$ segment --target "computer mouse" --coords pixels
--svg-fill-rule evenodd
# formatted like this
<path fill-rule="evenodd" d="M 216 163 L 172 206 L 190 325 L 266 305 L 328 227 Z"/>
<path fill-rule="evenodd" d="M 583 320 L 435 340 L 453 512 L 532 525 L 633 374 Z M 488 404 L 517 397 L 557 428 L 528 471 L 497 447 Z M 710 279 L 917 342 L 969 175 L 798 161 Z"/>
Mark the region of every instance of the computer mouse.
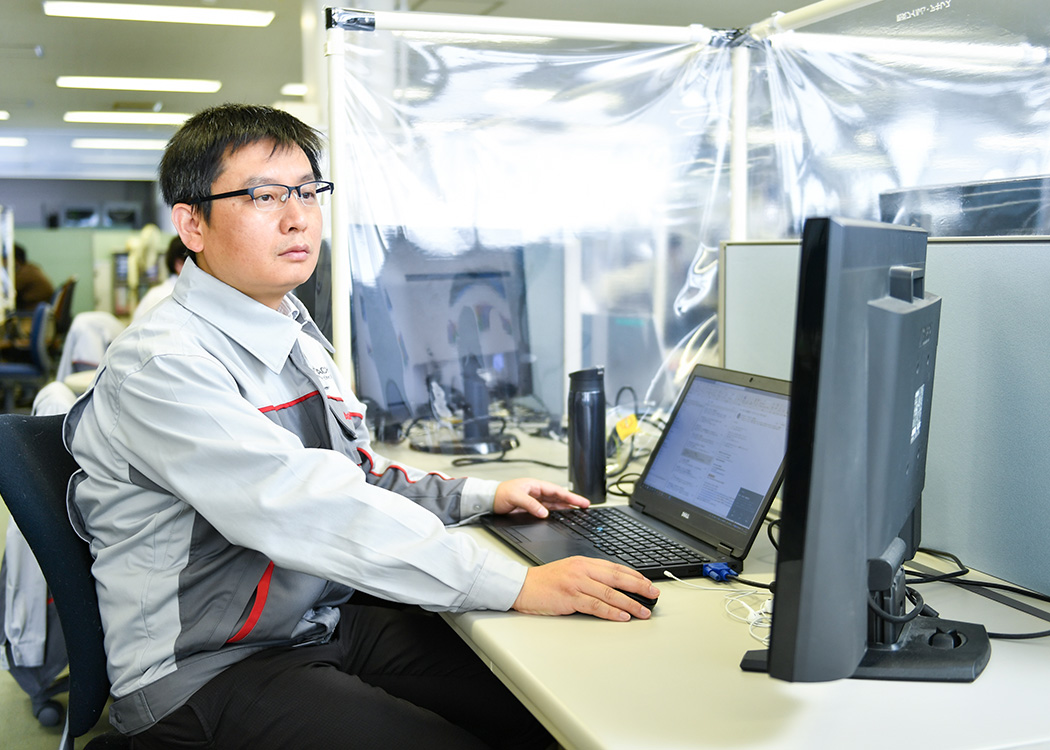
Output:
<path fill-rule="evenodd" d="M 656 606 L 658 600 L 654 598 L 650 598 L 633 592 L 620 589 L 616 589 L 620 592 L 651 610 Z"/>

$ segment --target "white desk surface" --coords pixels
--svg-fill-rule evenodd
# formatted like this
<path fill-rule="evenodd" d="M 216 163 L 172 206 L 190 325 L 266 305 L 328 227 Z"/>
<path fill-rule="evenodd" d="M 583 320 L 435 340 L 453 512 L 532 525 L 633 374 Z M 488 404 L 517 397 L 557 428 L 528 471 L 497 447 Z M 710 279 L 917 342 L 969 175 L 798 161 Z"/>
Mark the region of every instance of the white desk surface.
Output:
<path fill-rule="evenodd" d="M 850 680 L 808 684 L 783 682 L 739 669 L 744 652 L 763 647 L 749 635 L 747 625 L 731 618 L 725 609 L 725 593 L 737 587 L 718 586 L 718 591 L 693 590 L 675 581 L 661 581 L 661 597 L 651 620 L 612 623 L 585 616 L 545 617 L 487 611 L 445 616 L 448 621 L 567 749 L 614 748 L 637 750 L 660 748 L 859 748 L 918 747 L 924 750 L 983 748 L 1050 748 L 1050 638 L 1027 641 L 993 640 L 990 663 L 974 683 L 965 684 L 917 683 Z M 945 618 L 983 623 L 992 632 L 1029 632 L 1050 629 L 1047 622 L 946 583 L 921 586 L 925 600 Z M 505 478 L 530 474 L 565 483 L 564 475 L 524 464 L 500 464 L 449 470 L 448 458 L 379 447 L 380 451 L 423 468 L 444 468 L 454 474 Z M 772 578 L 776 554 L 763 533 L 746 561 L 744 576 L 764 582 Z M 480 528 L 463 529 L 481 544 L 511 555 L 515 554 Z M 748 600 L 756 608 L 766 597 L 759 595 Z M 689 582 L 707 586 L 701 578 Z"/>

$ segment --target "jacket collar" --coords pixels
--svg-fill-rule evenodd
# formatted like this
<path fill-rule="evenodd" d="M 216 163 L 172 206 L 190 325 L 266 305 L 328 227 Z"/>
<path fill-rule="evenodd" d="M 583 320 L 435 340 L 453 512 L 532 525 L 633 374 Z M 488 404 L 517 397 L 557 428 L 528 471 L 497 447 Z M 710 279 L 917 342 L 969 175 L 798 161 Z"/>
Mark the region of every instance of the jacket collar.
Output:
<path fill-rule="evenodd" d="M 290 316 L 271 309 L 198 268 L 190 257 L 186 262 L 179 276 L 172 294 L 173 298 L 188 310 L 213 325 L 275 372 L 279 372 L 284 366 L 300 331 L 304 332 L 320 342 L 331 353 L 334 349 L 317 327 L 304 305 L 291 293 L 285 295 L 281 308 L 291 311 Z"/>

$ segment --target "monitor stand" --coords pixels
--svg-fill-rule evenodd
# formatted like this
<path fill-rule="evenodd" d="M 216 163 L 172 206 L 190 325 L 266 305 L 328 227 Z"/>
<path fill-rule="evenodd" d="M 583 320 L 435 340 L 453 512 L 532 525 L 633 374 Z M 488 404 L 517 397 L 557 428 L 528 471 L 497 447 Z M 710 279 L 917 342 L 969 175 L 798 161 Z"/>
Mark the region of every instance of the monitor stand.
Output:
<path fill-rule="evenodd" d="M 930 617 L 919 617 L 905 624 L 896 643 L 884 646 L 869 645 L 867 650 L 852 678 L 886 680 L 940 682 L 972 682 L 980 675 L 989 660 L 991 648 L 986 629 L 980 624 L 958 622 Z M 740 664 L 742 671 L 768 672 L 768 651 L 763 649 L 746 652 Z"/>
<path fill-rule="evenodd" d="M 514 435 L 502 432 L 492 435 L 489 427 L 493 419 L 489 414 L 489 398 L 488 385 L 481 376 L 480 362 L 471 356 L 464 364 L 464 392 L 466 403 L 463 410 L 462 437 L 454 439 L 432 442 L 418 440 L 410 442 L 410 447 L 414 450 L 425 452 L 456 455 L 479 455 L 502 454 L 518 446 L 519 442 Z"/>
<path fill-rule="evenodd" d="M 508 434 L 503 434 L 494 436 L 480 437 L 466 437 L 429 443 L 422 441 L 414 441 L 410 442 L 410 448 L 417 451 L 453 455 L 480 455 L 501 454 L 519 446 L 519 442 L 515 436 Z"/>

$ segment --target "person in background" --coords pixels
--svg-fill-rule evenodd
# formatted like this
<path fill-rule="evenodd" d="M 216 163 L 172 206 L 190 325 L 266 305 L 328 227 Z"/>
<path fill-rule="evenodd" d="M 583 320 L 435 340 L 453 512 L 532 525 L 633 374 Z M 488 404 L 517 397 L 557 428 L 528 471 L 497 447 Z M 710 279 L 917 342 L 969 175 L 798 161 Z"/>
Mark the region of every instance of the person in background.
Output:
<path fill-rule="evenodd" d="M 25 248 L 17 242 L 14 247 L 15 251 L 15 273 L 16 307 L 19 311 L 32 311 L 41 302 L 49 302 L 54 294 L 54 287 L 52 282 L 40 267 L 28 260 Z"/>
<path fill-rule="evenodd" d="M 107 311 L 85 311 L 74 316 L 69 330 L 66 335 L 55 373 L 56 380 L 63 381 L 76 373 L 94 371 L 98 366 L 108 346 L 126 327 L 125 323 Z"/>
<path fill-rule="evenodd" d="M 186 259 L 190 252 L 177 234 L 171 241 L 165 255 L 165 264 L 168 271 L 168 276 L 158 284 L 149 289 L 139 302 L 132 314 L 132 322 L 136 321 L 162 300 L 170 296 Z"/>
<path fill-rule="evenodd" d="M 64 430 L 67 445 L 83 470 L 71 480 L 70 514 L 93 554 L 113 696 L 109 719 L 139 750 L 178 747 L 266 750 L 294 748 L 547 748 L 553 739 L 435 611 L 507 610 L 546 615 L 585 613 L 620 623 L 652 614 L 623 591 L 655 598 L 659 590 L 634 570 L 605 561 L 579 557 L 530 568 L 445 527 L 486 512 L 548 514 L 550 509 L 587 506 L 587 500 L 551 482 L 523 478 L 498 482 L 423 471 L 382 457 L 370 440 L 364 409 L 331 358 L 329 345 L 292 291 L 309 278 L 317 262 L 322 237 L 322 204 L 335 186 L 321 179 L 322 136 L 292 115 L 269 107 L 227 104 L 194 114 L 170 140 L 161 161 L 160 183 L 177 231 L 191 252 L 168 300 L 116 338 L 106 353 L 93 386 L 72 406 Z"/>

